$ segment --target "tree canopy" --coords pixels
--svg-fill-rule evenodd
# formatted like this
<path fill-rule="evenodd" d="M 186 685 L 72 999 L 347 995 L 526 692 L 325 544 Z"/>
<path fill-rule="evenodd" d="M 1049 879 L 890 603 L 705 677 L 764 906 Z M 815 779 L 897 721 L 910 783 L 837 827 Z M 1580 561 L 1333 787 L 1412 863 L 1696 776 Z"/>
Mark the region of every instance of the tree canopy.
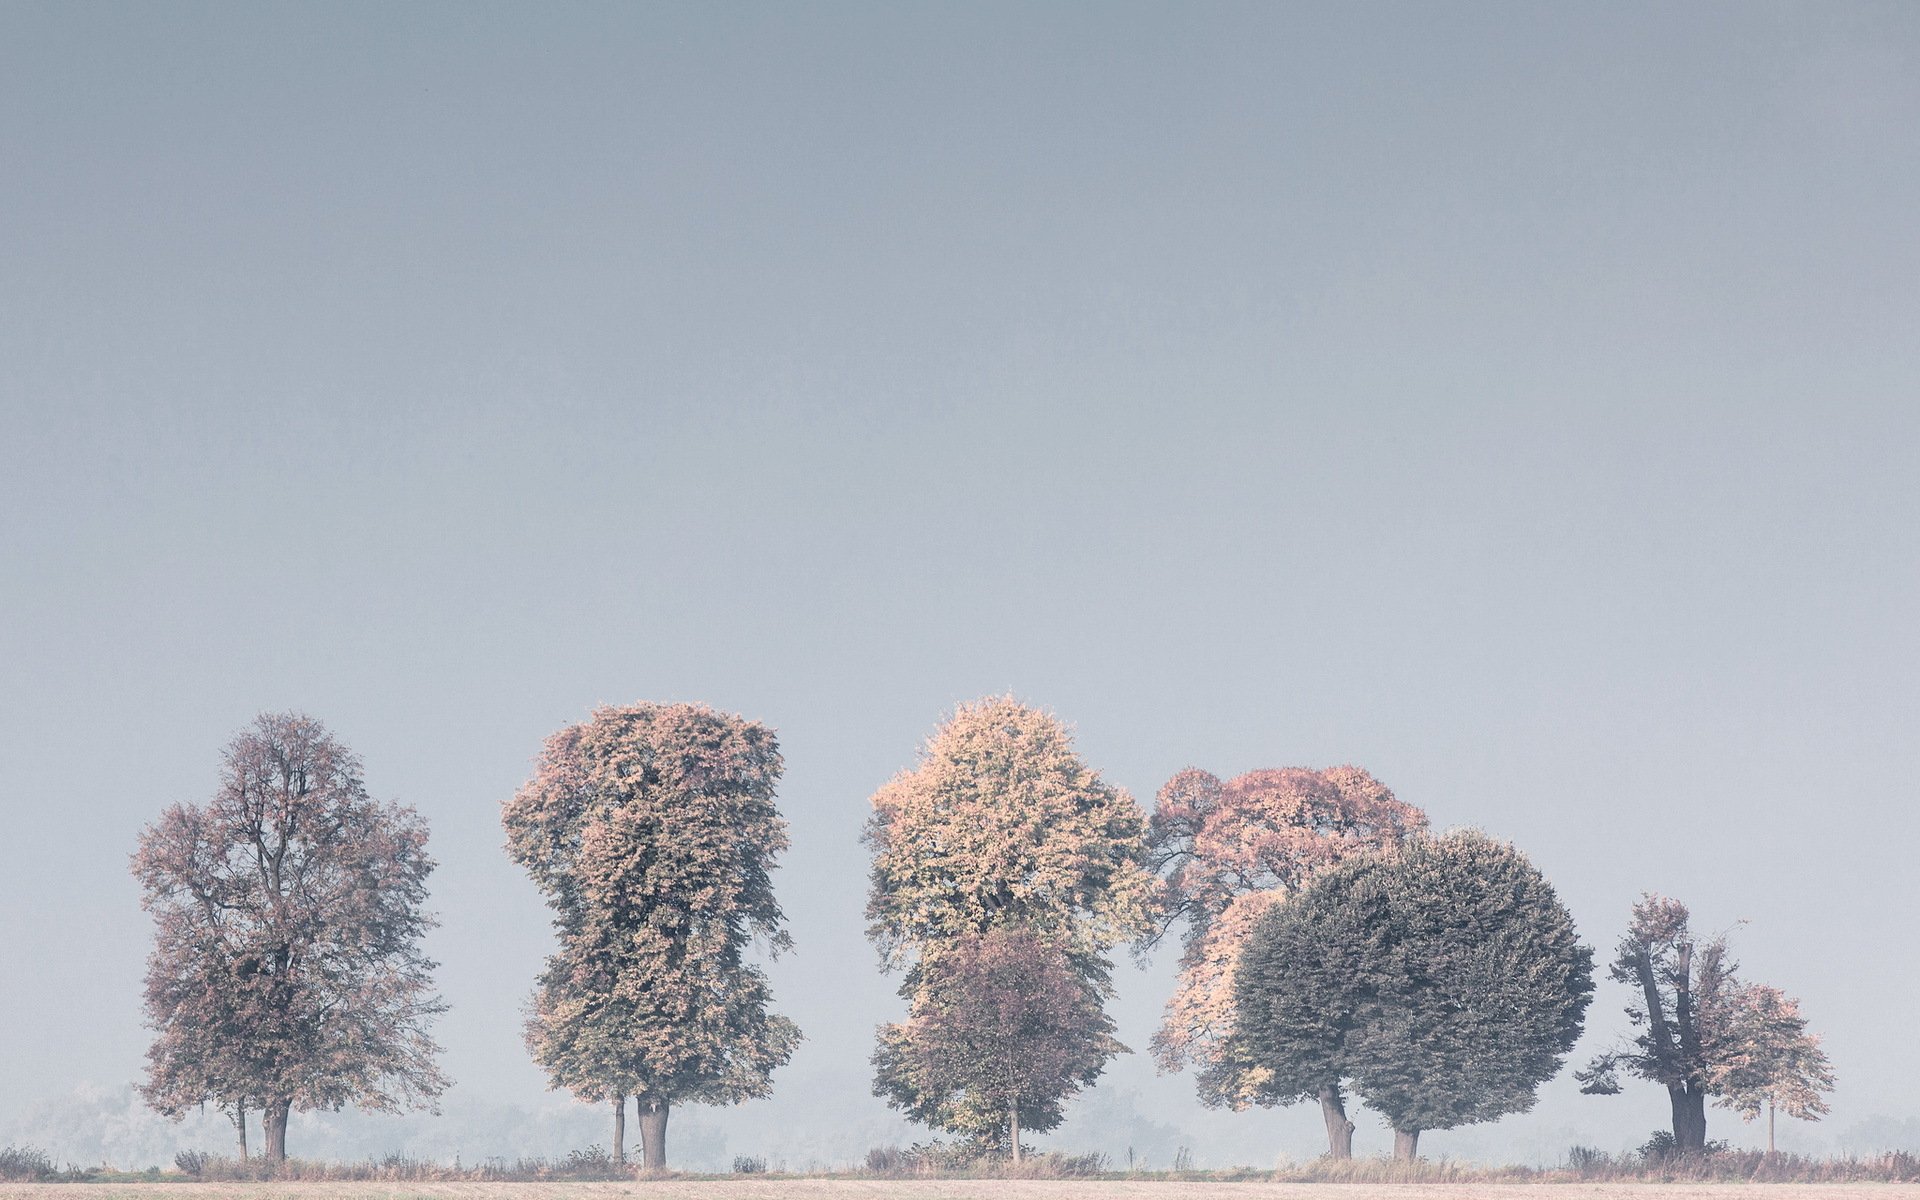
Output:
<path fill-rule="evenodd" d="M 1099 996 L 1056 945 L 1026 930 L 1002 927 L 960 938 L 924 969 L 908 1021 L 884 1028 L 875 1056 L 876 1092 L 920 1122 L 1007 1147 L 1019 1162 L 1022 1130 L 1043 1132 L 1060 1124 L 1064 1100 L 1095 1081 L 1111 1055 L 1125 1050 L 1112 1036 L 1114 1025 L 1102 1010 Z"/>
<path fill-rule="evenodd" d="M 1159 792 L 1149 834 L 1156 867 L 1165 873 L 1170 901 L 1156 938 L 1176 925 L 1184 926 L 1179 977 L 1152 1047 L 1163 1070 L 1197 1069 L 1197 1093 L 1205 1104 L 1235 1107 L 1274 1102 L 1264 1080 L 1246 1074 L 1246 1058 L 1230 1045 L 1235 1022 L 1235 967 L 1252 927 L 1274 902 L 1300 888 L 1317 873 L 1358 852 L 1394 844 L 1427 826 L 1423 812 L 1404 802 L 1362 768 L 1348 765 L 1318 770 L 1298 768 L 1254 770 L 1224 782 L 1206 771 L 1190 768 L 1174 776 Z M 1325 1108 L 1332 1154 L 1343 1155 L 1351 1132 L 1338 1087 L 1317 1095 Z"/>
<path fill-rule="evenodd" d="M 1055 939 L 1082 970 L 1100 973 L 1108 950 L 1152 930 L 1161 888 L 1147 865 L 1145 816 L 1127 792 L 1104 781 L 1080 759 L 1064 726 L 1054 716 L 1004 696 L 961 705 L 929 740 L 917 766 L 893 778 L 875 794 L 864 840 L 874 854 L 868 905 L 869 931 L 890 967 L 965 936 L 1004 926 L 1023 928 Z"/>
<path fill-rule="evenodd" d="M 1538 1085 L 1554 1075 L 1577 1038 L 1592 991 L 1591 951 L 1579 944 L 1569 915 L 1543 876 L 1516 850 L 1471 831 L 1409 839 L 1397 848 L 1357 854 L 1315 877 L 1300 895 L 1271 907 L 1251 936 L 1238 976 L 1239 1036 L 1250 1082 L 1265 1096 L 1282 1104 L 1323 1092 L 1343 1078 L 1396 1129 L 1396 1153 L 1412 1158 L 1420 1131 L 1488 1120 L 1531 1107 Z"/>
<path fill-rule="evenodd" d="M 143 1093 L 156 1110 L 175 1117 L 200 1104 L 216 1104 L 236 1121 L 244 1155 L 247 1110 L 261 1109 L 268 1158 L 283 1159 L 289 1109 L 394 1108 L 431 1102 L 447 1085 L 426 1026 L 445 1007 L 431 993 L 431 969 L 418 943 L 433 921 L 424 911 L 425 883 L 435 864 L 425 852 L 427 829 L 413 809 L 368 799 L 359 760 L 315 719 L 295 713 L 262 714 L 225 749 L 218 788 L 207 806 L 175 805 L 142 832 L 132 866 L 155 922 L 155 945 L 147 966 L 145 1008 L 153 1032 Z"/>
<path fill-rule="evenodd" d="M 731 1103 L 768 1093 L 771 1071 L 788 1061 L 800 1037 L 792 1021 L 773 1013 L 765 973 L 745 957 L 756 937 L 774 954 L 790 945 L 770 880 L 776 857 L 788 844 L 773 794 L 783 766 L 771 729 L 691 703 L 598 708 L 588 720 L 549 737 L 531 779 L 502 809 L 510 853 L 547 895 L 561 943 L 539 979 L 526 1032 L 529 1049 L 554 1084 L 586 1100 L 612 1100 L 622 1130 L 626 1097 L 637 1099 L 649 1168 L 665 1167 L 665 1117 L 674 1102 Z"/>
<path fill-rule="evenodd" d="M 1394 1126 L 1403 1157 L 1411 1157 L 1419 1132 L 1491 1120 L 1533 1107 L 1538 1086 L 1556 1075 L 1579 1035 L 1593 991 L 1592 951 L 1579 943 L 1571 916 L 1540 872 L 1514 848 L 1469 830 L 1435 838 L 1412 838 L 1394 853 L 1366 859 L 1365 869 L 1375 875 L 1384 900 L 1366 958 L 1371 990 L 1354 1064 L 1356 1090 Z"/>
<path fill-rule="evenodd" d="M 919 765 L 893 778 L 874 795 L 865 841 L 874 854 L 867 915 L 885 965 L 909 967 L 900 992 L 911 1004 L 908 1023 L 883 1026 L 878 1033 L 875 1091 L 920 1120 L 977 1133 L 1000 1116 L 982 1109 L 992 1091 L 981 1076 L 960 1084 L 951 1053 L 926 1049 L 954 1044 L 935 1035 L 957 1021 L 946 998 L 964 985 L 988 987 L 985 953 L 1006 958 L 1044 944 L 1079 979 L 1078 1001 L 1057 988 L 1030 996 L 1015 990 L 994 993 L 1041 1005 L 1034 1019 L 1083 1021 L 1076 1035 L 1054 1028 L 1051 1045 L 1072 1049 L 1050 1088 L 1093 1078 L 1119 1046 L 1101 1009 L 1111 974 L 1106 952 L 1153 930 L 1161 888 L 1147 864 L 1144 815 L 1126 792 L 1105 782 L 1079 758 L 1063 725 L 1051 715 L 1001 696 L 960 706 L 927 743 Z M 1037 1083 L 1000 1107 L 1033 1129 L 1058 1117 Z M 989 1062 L 1004 1062 L 1009 1042 L 978 1042 L 976 1052 Z M 970 1030 L 975 1037 L 1003 1039 L 1014 1034 L 999 1026 Z M 1002 984 L 1010 967 L 993 967 Z M 961 954 L 963 966 L 946 963 Z"/>

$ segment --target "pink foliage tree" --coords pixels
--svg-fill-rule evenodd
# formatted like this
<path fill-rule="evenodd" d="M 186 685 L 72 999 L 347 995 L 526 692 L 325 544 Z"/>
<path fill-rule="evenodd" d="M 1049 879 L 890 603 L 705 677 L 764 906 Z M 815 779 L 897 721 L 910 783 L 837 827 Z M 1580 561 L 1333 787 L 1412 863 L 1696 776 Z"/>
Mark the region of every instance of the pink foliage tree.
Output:
<path fill-rule="evenodd" d="M 261 1110 L 267 1158 L 284 1160 L 286 1122 L 290 1109 L 391 1108 L 430 1103 L 446 1087 L 426 1025 L 445 1007 L 431 993 L 431 968 L 418 943 L 433 921 L 424 911 L 425 883 L 434 865 L 425 852 L 427 829 L 413 809 L 369 800 L 357 758 L 311 717 L 265 713 L 226 747 L 219 788 L 206 806 L 174 805 L 142 833 L 132 865 L 156 928 L 144 987 L 147 1022 L 154 1032 L 142 1094 L 157 1111 L 177 1117 L 202 1104 L 214 1104 L 235 1120 L 244 1157 L 248 1109 Z"/>
<path fill-rule="evenodd" d="M 1319 872 L 1361 851 L 1394 845 L 1428 824 L 1420 809 L 1399 800 L 1362 767 L 1340 766 L 1319 770 L 1296 768 L 1256 770 L 1225 781 L 1201 769 L 1183 770 L 1160 789 L 1148 839 L 1166 881 L 1170 909 L 1161 933 L 1184 923 L 1181 973 L 1151 1047 L 1163 1070 L 1196 1067 L 1202 1102 L 1240 1108 L 1265 1101 L 1256 1071 L 1233 1049 L 1235 966 L 1252 930 L 1273 902 L 1299 889 Z M 1320 1095 L 1332 1156 L 1350 1156 L 1352 1128 L 1338 1086 Z"/>

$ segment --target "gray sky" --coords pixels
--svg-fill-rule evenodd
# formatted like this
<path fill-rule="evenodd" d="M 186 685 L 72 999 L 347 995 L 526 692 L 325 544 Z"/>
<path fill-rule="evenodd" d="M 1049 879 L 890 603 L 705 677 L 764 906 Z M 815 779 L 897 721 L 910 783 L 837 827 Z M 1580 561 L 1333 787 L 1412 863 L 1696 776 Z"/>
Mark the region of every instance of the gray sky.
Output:
<path fill-rule="evenodd" d="M 433 824 L 446 1065 L 466 1097 L 536 1105 L 543 1083 L 518 1043 L 518 1008 L 547 945 L 545 910 L 501 852 L 497 806 L 524 778 L 543 735 L 605 701 L 704 699 L 779 729 L 794 843 L 778 881 L 799 947 L 774 967 L 778 1000 L 810 1036 L 775 1105 L 882 1121 L 865 1089 L 871 1028 L 900 1009 L 863 936 L 865 802 L 956 701 L 1007 689 L 1072 721 L 1087 758 L 1145 802 L 1175 769 L 1361 762 L 1442 825 L 1477 824 L 1532 854 L 1605 956 L 1642 889 L 1681 896 L 1708 930 L 1732 925 L 1749 973 L 1801 995 L 1842 1079 L 1831 1123 L 1920 1115 L 1914 1037 L 1920 575 L 1920 9 L 1909 5 L 1401 6 L 154 6 L 0 5 L 0 1115 L 140 1071 L 139 981 L 149 930 L 125 864 L 138 830 L 167 804 L 210 794 L 222 744 L 260 709 L 309 710 L 363 755 L 374 794 L 417 805 Z M 1139 1054 L 1114 1067 L 1112 1085 L 1219 1157 L 1313 1137 L 1313 1114 L 1209 1116 Z M 1529 1121 L 1610 1147 L 1665 1121 L 1658 1090 L 1590 1100 L 1561 1082 Z M 1122 1038 L 1143 1051 L 1171 977 L 1168 958 L 1119 973 Z M 1591 1013 L 1592 1045 L 1626 1028 L 1611 984 Z M 751 1113 L 705 1115 L 746 1153 L 763 1130 Z"/>

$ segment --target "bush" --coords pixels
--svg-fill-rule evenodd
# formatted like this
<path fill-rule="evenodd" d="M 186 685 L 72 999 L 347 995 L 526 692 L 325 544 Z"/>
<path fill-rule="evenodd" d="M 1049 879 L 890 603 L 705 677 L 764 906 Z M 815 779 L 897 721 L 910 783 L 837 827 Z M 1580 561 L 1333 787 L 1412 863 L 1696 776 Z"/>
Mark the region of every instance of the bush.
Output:
<path fill-rule="evenodd" d="M 735 1174 L 759 1174 L 767 1172 L 767 1161 L 764 1157 L 748 1156 L 735 1156 L 732 1163 L 732 1169 Z"/>
<path fill-rule="evenodd" d="M 0 1149 L 0 1181 L 11 1182 L 38 1182 L 59 1178 L 61 1174 L 45 1152 L 33 1147 L 11 1145 Z"/>
<path fill-rule="evenodd" d="M 332 1163 L 293 1159 L 276 1164 L 261 1158 L 241 1160 L 199 1152 L 185 1152 L 175 1162 L 184 1173 L 206 1182 L 302 1181 L 315 1182 L 599 1182 L 632 1179 L 632 1168 L 614 1161 L 602 1146 L 573 1151 L 559 1162 L 535 1157 L 512 1161 L 490 1159 L 477 1166 L 447 1165 L 397 1154 L 355 1163 Z"/>

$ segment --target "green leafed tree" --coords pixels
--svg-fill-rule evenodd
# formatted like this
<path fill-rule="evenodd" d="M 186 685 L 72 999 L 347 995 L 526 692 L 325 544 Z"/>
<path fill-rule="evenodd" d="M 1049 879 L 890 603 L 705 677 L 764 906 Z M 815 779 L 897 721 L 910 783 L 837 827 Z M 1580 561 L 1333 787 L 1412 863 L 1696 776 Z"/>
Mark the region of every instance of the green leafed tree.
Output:
<path fill-rule="evenodd" d="M 1021 1131 L 1043 1132 L 1060 1124 L 1066 1099 L 1094 1082 L 1111 1056 L 1122 1051 L 1096 992 L 1054 944 L 1023 929 L 1002 927 L 962 938 L 924 966 L 909 1020 L 885 1027 L 875 1056 L 876 1092 L 920 1122 L 969 1136 L 976 1144 L 1007 1148 L 1014 1162 L 1021 1161 Z"/>
<path fill-rule="evenodd" d="M 553 1082 L 584 1100 L 612 1103 L 616 1154 L 623 1156 L 626 1099 L 636 1100 L 647 1169 L 665 1169 L 667 1118 L 672 1104 L 729 1104 L 768 1093 L 771 1072 L 788 1061 L 801 1036 L 793 1022 L 773 1012 L 765 973 L 746 957 L 756 938 L 773 954 L 790 945 L 770 875 L 788 839 L 773 797 L 783 764 L 771 729 L 691 703 L 598 708 L 588 720 L 549 737 L 532 778 L 503 808 L 509 852 L 548 897 L 560 945 L 539 978 L 526 1031 L 529 1050 Z"/>
<path fill-rule="evenodd" d="M 1331 870 L 1315 883 L 1267 905 L 1247 935 L 1233 971 L 1234 1022 L 1231 1036 L 1218 1039 L 1220 1068 L 1232 1071 L 1244 1094 L 1257 1103 L 1282 1106 L 1304 1101 L 1319 1102 L 1327 1132 L 1329 1158 L 1351 1158 L 1353 1126 L 1342 1101 L 1343 1089 L 1350 1080 L 1375 907 L 1353 889 L 1332 883 L 1358 874 L 1352 862 Z"/>
<path fill-rule="evenodd" d="M 1148 864 L 1145 815 L 1125 791 L 1102 780 L 1076 753 L 1066 730 L 1055 717 L 1004 696 L 960 706 L 927 743 L 918 765 L 892 779 L 875 794 L 865 840 L 873 855 L 869 904 L 870 931 L 888 967 L 908 968 L 901 992 L 917 1012 L 934 963 L 959 943 L 996 929 L 1033 934 L 1060 951 L 1093 996 L 1104 998 L 1110 985 L 1110 950 L 1151 933 L 1161 899 L 1161 886 Z M 875 1086 L 911 1112 L 933 1111 L 901 1093 L 900 1074 Z M 878 1037 L 882 1059 L 904 1037 L 898 1026 L 883 1026 Z M 1101 1059 L 1121 1049 L 1111 1042 Z"/>
<path fill-rule="evenodd" d="M 236 1124 L 243 1158 L 249 1111 L 259 1112 L 268 1160 L 285 1159 L 288 1114 L 295 1110 L 429 1106 L 446 1085 L 427 1026 L 445 1008 L 432 993 L 431 969 L 419 943 L 434 921 L 423 909 L 433 861 L 426 853 L 427 827 L 412 809 L 368 798 L 359 760 L 315 719 L 296 713 L 262 714 L 225 749 L 218 788 L 206 806 L 175 805 L 142 832 L 132 866 L 155 924 L 155 945 L 147 965 L 145 1007 L 153 1037 L 142 1094 L 157 1111 L 175 1118 L 204 1103 L 220 1107 Z"/>
<path fill-rule="evenodd" d="M 1516 848 L 1465 830 L 1434 838 L 1417 838 L 1370 862 L 1381 897 L 1368 956 L 1373 984 L 1353 1062 L 1356 1091 L 1396 1129 L 1396 1157 L 1413 1158 L 1420 1131 L 1483 1122 L 1532 1108 L 1538 1086 L 1557 1074 L 1580 1034 L 1593 990 L 1592 951 L 1579 942 L 1571 916 L 1544 877 Z"/>
<path fill-rule="evenodd" d="M 1458 832 L 1435 838 L 1413 837 L 1394 850 L 1363 853 L 1317 876 L 1297 899 L 1276 904 L 1252 936 L 1239 970 L 1240 1030 L 1253 1069 L 1280 1099 L 1304 1098 L 1343 1079 L 1396 1130 L 1396 1157 L 1413 1159 L 1421 1131 L 1484 1121 L 1531 1108 L 1538 1085 L 1555 1075 L 1579 1034 L 1593 988 L 1591 952 L 1579 943 L 1570 917 L 1543 876 L 1518 851 L 1475 832 Z"/>

